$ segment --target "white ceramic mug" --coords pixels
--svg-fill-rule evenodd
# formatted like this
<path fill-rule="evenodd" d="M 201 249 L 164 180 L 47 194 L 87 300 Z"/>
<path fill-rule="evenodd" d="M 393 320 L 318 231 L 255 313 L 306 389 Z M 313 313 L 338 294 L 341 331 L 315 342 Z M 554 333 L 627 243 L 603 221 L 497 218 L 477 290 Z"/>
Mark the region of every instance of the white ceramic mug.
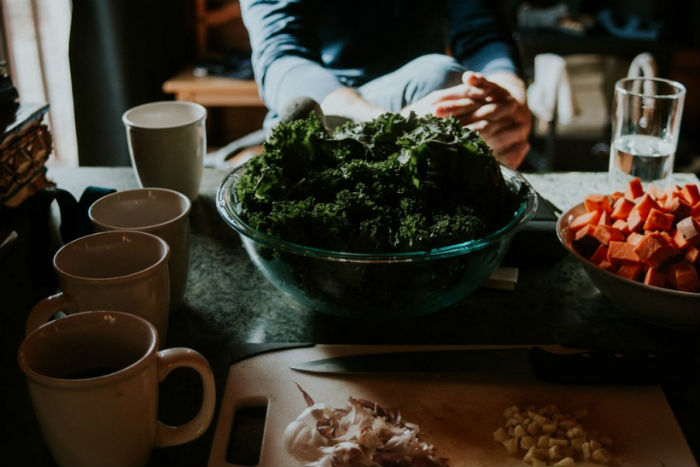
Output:
<path fill-rule="evenodd" d="M 168 265 L 169 245 L 161 238 L 148 233 L 136 231 L 111 231 L 92 234 L 77 239 L 61 247 L 54 256 L 53 266 L 59 278 L 60 292 L 42 300 L 33 307 L 27 321 L 27 331 L 32 330 L 49 321 L 50 317 L 60 311 L 70 314 L 84 311 L 106 309 L 134 313 L 152 323 L 159 333 L 161 342 L 166 342 L 169 317 L 170 294 Z"/>
<path fill-rule="evenodd" d="M 191 202 L 185 195 L 173 190 L 161 188 L 142 188 L 117 192 L 106 195 L 95 201 L 88 210 L 89 217 L 96 231 L 125 230 L 135 230 L 147 232 L 159 236 L 167 242 L 170 248 L 170 258 L 168 263 L 170 283 L 170 308 L 171 312 L 178 308 L 182 303 L 187 282 L 189 262 L 189 213 L 191 209 Z"/>
<path fill-rule="evenodd" d="M 108 311 L 88 311 L 53 320 L 30 333 L 19 347 L 18 362 L 26 377 L 33 406 L 44 437 L 55 460 L 60 465 L 111 465 L 126 466 L 146 464 L 154 447 L 164 447 L 185 443 L 200 436 L 210 425 L 215 407 L 215 384 L 211 369 L 206 359 L 196 351 L 186 348 L 175 348 L 158 351 L 158 333 L 149 322 L 132 314 Z M 168 426 L 157 420 L 159 384 L 173 368 L 188 367 L 198 372 L 202 380 L 203 398 L 199 411 L 191 421 L 179 426 Z"/>
<path fill-rule="evenodd" d="M 206 131 L 205 124 L 207 112 L 204 107 L 196 103 L 180 101 L 163 101 L 140 105 L 126 111 L 122 117 L 125 128 L 131 160 L 141 187 L 160 187 L 173 189 L 186 195 L 191 201 L 198 197 L 206 148 Z"/>

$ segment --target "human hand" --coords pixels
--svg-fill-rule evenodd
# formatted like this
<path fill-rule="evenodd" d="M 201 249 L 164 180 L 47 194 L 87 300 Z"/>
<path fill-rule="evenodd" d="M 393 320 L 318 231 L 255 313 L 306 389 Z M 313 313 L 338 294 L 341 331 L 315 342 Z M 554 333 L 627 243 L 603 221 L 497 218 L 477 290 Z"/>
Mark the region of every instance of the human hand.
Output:
<path fill-rule="evenodd" d="M 471 129 L 476 130 L 492 149 L 496 158 L 507 165 L 516 168 L 522 163 L 530 147 L 528 139 L 531 128 L 531 115 L 525 101 L 526 92 L 524 84 L 517 76 L 510 73 L 496 73 L 487 79 L 480 74 L 468 71 L 463 74 L 463 84 L 472 88 L 471 93 L 476 94 L 478 89 L 482 94 L 478 108 L 459 117 L 462 124 Z"/>
<path fill-rule="evenodd" d="M 403 109 L 401 113 L 405 115 L 412 111 L 421 115 L 430 114 L 440 117 L 454 116 L 466 127 L 477 130 L 494 152 L 495 157 L 507 165 L 516 168 L 522 163 L 529 149 L 528 137 L 531 127 L 530 113 L 525 103 L 525 86 L 517 76 L 510 73 L 496 73 L 487 79 L 478 73 L 464 72 L 463 83 L 446 89 L 435 91 Z"/>

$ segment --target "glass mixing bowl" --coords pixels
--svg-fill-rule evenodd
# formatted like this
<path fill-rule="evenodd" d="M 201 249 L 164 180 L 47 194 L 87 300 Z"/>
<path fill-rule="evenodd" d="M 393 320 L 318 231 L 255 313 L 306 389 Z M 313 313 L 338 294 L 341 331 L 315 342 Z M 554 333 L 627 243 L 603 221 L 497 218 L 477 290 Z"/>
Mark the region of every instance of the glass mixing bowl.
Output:
<path fill-rule="evenodd" d="M 344 317 L 356 318 L 391 319 L 425 314 L 443 309 L 461 300 L 481 285 L 500 264 L 514 234 L 530 220 L 536 209 L 536 193 L 527 181 L 515 170 L 501 165 L 501 171 L 508 186 L 517 191 L 522 189 L 524 195 L 511 220 L 501 228 L 481 238 L 431 250 L 400 253 L 358 253 L 327 250 L 293 243 L 278 239 L 252 228 L 241 219 L 235 187 L 246 168 L 245 164 L 230 172 L 218 189 L 216 202 L 218 211 L 227 224 L 237 231 L 251 260 L 268 280 L 278 289 L 296 301 L 315 310 Z"/>

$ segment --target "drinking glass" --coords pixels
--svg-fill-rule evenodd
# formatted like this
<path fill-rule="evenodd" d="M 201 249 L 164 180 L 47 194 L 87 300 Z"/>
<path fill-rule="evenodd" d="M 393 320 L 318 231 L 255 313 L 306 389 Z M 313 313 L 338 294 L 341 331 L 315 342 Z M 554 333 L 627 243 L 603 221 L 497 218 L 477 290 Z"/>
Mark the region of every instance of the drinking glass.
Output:
<path fill-rule="evenodd" d="M 610 182 L 612 189 L 622 191 L 630 179 L 638 177 L 645 183 L 664 184 L 672 173 L 686 91 L 682 84 L 671 80 L 659 78 L 638 77 L 621 79 L 616 83 L 612 111 L 612 138 L 609 165 Z"/>

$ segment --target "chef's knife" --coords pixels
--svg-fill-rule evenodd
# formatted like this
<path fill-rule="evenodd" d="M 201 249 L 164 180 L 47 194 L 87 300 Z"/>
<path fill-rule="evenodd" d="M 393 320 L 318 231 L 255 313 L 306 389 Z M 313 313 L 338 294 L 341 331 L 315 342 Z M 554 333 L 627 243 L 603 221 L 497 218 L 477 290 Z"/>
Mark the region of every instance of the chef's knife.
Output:
<path fill-rule="evenodd" d="M 569 384 L 658 384 L 672 382 L 685 382 L 693 380 L 698 372 L 698 362 L 694 355 L 675 353 L 653 354 L 642 352 L 619 353 L 596 351 L 565 352 L 548 350 L 536 346 L 530 347 L 487 348 L 388 352 L 342 356 L 293 364 L 290 368 L 297 371 L 325 374 L 396 374 L 429 373 L 507 374 L 519 372 L 532 372 L 539 380 Z"/>

